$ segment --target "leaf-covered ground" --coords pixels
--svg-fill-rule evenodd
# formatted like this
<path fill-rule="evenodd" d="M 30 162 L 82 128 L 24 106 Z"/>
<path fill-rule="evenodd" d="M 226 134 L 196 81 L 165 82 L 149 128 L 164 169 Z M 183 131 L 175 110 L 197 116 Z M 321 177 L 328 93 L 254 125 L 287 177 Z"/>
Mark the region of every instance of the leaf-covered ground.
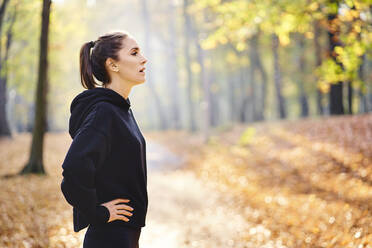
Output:
<path fill-rule="evenodd" d="M 337 117 L 318 120 L 286 121 L 236 126 L 230 129 L 215 131 L 209 143 L 203 144 L 201 136 L 183 132 L 145 133 L 149 146 L 149 162 L 165 155 L 165 160 L 151 163 L 148 176 L 149 206 L 147 225 L 142 231 L 140 242 L 141 248 L 174 247 L 235 247 L 372 247 L 372 148 L 372 115 L 350 117 Z M 86 229 L 76 234 L 72 229 L 72 211 L 60 192 L 61 164 L 71 141 L 67 134 L 46 134 L 45 153 L 46 177 L 36 175 L 0 178 L 0 247 L 81 247 Z M 27 160 L 31 136 L 23 133 L 12 140 L 0 139 L 0 176 L 17 172 Z M 183 167 L 173 166 L 174 160 L 161 149 L 155 149 L 151 142 L 159 142 L 185 160 Z M 161 169 L 157 165 L 168 163 L 168 167 Z"/>
<path fill-rule="evenodd" d="M 239 231 L 235 228 L 249 225 L 240 213 L 240 209 L 234 206 L 234 200 L 210 187 L 197 178 L 193 172 L 186 168 L 181 168 L 183 160 L 168 151 L 165 146 L 154 143 L 151 139 L 147 139 L 149 208 L 146 226 L 142 229 L 140 241 L 140 248 L 152 248 L 175 247 L 179 248 L 194 247 L 245 247 L 240 239 Z M 39 247 L 52 248 L 63 247 L 74 248 L 81 247 L 86 229 L 77 233 L 73 232 L 71 207 L 66 203 L 59 188 L 61 180 L 61 163 L 71 141 L 67 134 L 46 134 L 46 168 L 48 176 L 34 176 L 1 178 L 5 175 L 18 172 L 27 158 L 28 148 L 31 140 L 29 135 L 18 135 L 12 140 L 0 140 L 0 183 L 1 189 L 0 194 L 0 247 Z"/>
<path fill-rule="evenodd" d="M 172 133 L 156 135 L 156 139 L 169 146 L 177 154 L 188 154 L 188 166 L 198 177 L 211 184 L 222 193 L 235 196 L 235 202 L 241 209 L 241 213 L 247 223 L 255 223 L 263 228 L 252 227 L 245 230 L 242 242 L 248 247 L 301 247 L 372 247 L 372 115 L 360 115 L 328 118 L 313 120 L 289 121 L 280 121 L 273 123 L 256 123 L 252 125 L 236 126 L 222 132 L 215 132 L 207 146 L 203 145 L 201 137 L 188 134 Z M 266 242 L 272 239 L 272 243 Z"/>

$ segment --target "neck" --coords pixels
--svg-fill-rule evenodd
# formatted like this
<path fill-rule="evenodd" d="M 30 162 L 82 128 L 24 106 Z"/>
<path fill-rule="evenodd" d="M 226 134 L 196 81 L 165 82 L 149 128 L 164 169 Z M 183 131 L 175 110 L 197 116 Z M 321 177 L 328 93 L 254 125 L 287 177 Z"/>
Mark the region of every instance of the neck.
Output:
<path fill-rule="evenodd" d="M 111 80 L 113 81 L 109 84 L 105 86 L 102 87 L 107 88 L 108 88 L 115 91 L 121 95 L 124 99 L 127 99 L 130 93 L 132 86 L 131 86 L 128 84 L 119 83 L 119 82 L 115 80 Z"/>

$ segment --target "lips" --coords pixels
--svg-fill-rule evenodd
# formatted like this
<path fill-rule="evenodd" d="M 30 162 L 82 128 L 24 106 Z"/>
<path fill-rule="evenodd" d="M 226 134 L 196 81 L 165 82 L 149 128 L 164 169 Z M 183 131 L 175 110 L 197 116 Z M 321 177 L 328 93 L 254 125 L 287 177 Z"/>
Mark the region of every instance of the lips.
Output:
<path fill-rule="evenodd" d="M 139 72 L 145 73 L 144 72 L 144 70 L 147 68 L 144 67 L 140 69 Z"/>

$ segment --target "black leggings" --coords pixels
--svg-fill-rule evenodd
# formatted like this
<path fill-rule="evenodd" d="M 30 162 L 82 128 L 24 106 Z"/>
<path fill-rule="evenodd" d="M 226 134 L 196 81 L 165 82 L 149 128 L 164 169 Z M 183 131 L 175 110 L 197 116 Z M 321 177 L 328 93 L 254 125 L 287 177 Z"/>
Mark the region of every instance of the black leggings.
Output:
<path fill-rule="evenodd" d="M 83 248 L 139 248 L 139 244 L 138 244 L 141 231 L 141 228 L 135 229 L 136 228 L 127 227 L 107 226 L 103 227 L 89 226 L 84 237 Z"/>

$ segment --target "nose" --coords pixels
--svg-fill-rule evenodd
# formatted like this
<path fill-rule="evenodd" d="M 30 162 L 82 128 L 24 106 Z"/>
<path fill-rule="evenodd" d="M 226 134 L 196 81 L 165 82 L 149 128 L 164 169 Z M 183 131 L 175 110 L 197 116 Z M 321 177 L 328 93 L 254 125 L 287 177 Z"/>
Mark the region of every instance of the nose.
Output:
<path fill-rule="evenodd" d="M 148 63 L 146 62 L 148 61 L 146 57 L 142 56 L 143 57 L 142 64 Z"/>

